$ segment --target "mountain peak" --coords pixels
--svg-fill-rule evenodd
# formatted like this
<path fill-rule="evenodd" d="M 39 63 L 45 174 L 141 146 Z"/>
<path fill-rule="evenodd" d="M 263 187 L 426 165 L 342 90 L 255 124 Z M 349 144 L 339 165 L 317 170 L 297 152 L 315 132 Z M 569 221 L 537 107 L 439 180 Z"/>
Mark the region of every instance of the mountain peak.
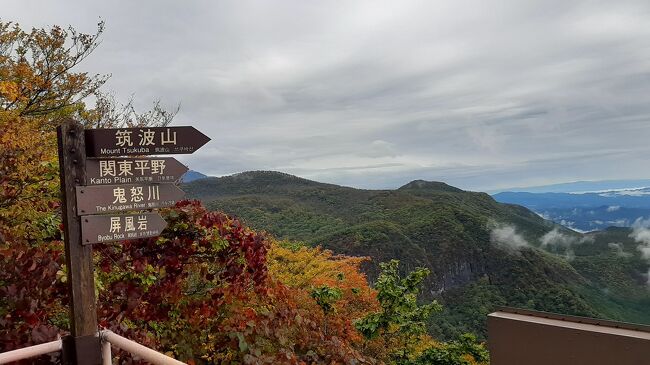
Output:
<path fill-rule="evenodd" d="M 259 177 L 282 179 L 300 179 L 299 177 L 286 173 L 277 171 L 265 170 L 252 170 L 233 174 L 228 176 L 234 178 L 244 179 L 261 178 Z"/>
<path fill-rule="evenodd" d="M 418 180 L 414 180 L 397 189 L 400 190 L 430 190 L 434 191 L 455 192 L 464 192 L 461 189 L 454 187 L 442 182 L 432 181 Z"/>
<path fill-rule="evenodd" d="M 247 171 L 223 177 L 225 179 L 243 182 L 255 182 L 275 185 L 276 184 L 295 183 L 303 185 L 306 184 L 320 184 L 320 183 L 286 173 L 277 171 L 261 170 L 256 170 L 252 171 Z"/>
<path fill-rule="evenodd" d="M 182 176 L 181 181 L 185 183 L 191 182 L 200 179 L 207 178 L 208 176 L 200 172 L 193 170 L 189 170 Z"/>
<path fill-rule="evenodd" d="M 210 177 L 188 183 L 184 185 L 184 189 L 187 193 L 187 197 L 194 197 L 207 196 L 214 198 L 219 196 L 249 194 L 283 194 L 313 188 L 321 188 L 331 186 L 329 185 L 313 181 L 282 172 L 272 171 L 247 171 L 226 176 L 218 177 Z"/>

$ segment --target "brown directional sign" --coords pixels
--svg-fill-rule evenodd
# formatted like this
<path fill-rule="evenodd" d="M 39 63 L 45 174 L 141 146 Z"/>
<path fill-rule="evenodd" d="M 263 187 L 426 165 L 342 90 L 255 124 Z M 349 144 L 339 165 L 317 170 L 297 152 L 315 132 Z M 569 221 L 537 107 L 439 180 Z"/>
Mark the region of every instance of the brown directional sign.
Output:
<path fill-rule="evenodd" d="M 151 182 L 159 183 L 164 182 L 175 182 L 189 169 L 174 158 L 168 158 L 161 157 L 157 158 L 120 158 L 98 159 L 86 159 L 86 184 L 92 185 L 117 184 Z"/>
<path fill-rule="evenodd" d="M 167 225 L 164 219 L 157 213 L 140 213 L 136 214 L 104 215 L 94 215 L 84 216 L 81 221 L 82 239 L 82 244 L 87 244 L 109 242 L 145 238 L 158 236 Z"/>
<path fill-rule="evenodd" d="M 95 157 L 126 156 L 169 154 L 190 154 L 211 140 L 192 126 L 184 126 L 180 127 L 152 127 L 108 129 L 85 129 L 85 140 L 87 157 Z"/>
<path fill-rule="evenodd" d="M 162 183 L 158 184 L 134 184 L 114 185 L 76 186 L 77 215 L 86 215 L 102 213 L 112 213 L 121 211 L 153 209 L 167 207 L 174 205 L 176 201 L 183 198 L 184 192 L 172 183 Z"/>

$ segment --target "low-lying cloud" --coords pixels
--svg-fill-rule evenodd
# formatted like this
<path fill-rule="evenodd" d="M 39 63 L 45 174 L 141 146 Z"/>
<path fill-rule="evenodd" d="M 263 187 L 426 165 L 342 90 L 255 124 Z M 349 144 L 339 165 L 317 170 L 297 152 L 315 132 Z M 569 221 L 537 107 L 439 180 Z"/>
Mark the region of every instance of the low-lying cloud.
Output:
<path fill-rule="evenodd" d="M 541 246 L 546 248 L 553 247 L 558 247 L 564 249 L 564 255 L 567 260 L 573 260 L 575 256 L 574 246 L 587 243 L 594 243 L 594 238 L 590 236 L 581 236 L 583 237 L 563 233 L 556 227 L 540 238 Z"/>
<path fill-rule="evenodd" d="M 540 242 L 543 247 L 552 246 L 556 246 L 568 248 L 575 245 L 579 244 L 588 243 L 593 243 L 594 238 L 590 236 L 584 236 L 580 237 L 563 233 L 556 227 L 541 237 Z"/>
<path fill-rule="evenodd" d="M 641 253 L 642 257 L 647 260 L 650 260 L 650 219 L 638 218 L 632 226 L 633 230 L 630 236 L 632 238 L 640 244 L 636 247 Z"/>
<path fill-rule="evenodd" d="M 639 243 L 637 247 L 641 254 L 642 258 L 650 261 L 650 219 L 644 219 L 641 217 L 636 220 L 632 226 L 633 230 L 629 236 Z M 650 287 L 650 267 L 647 274 L 647 283 Z"/>
<path fill-rule="evenodd" d="M 615 254 L 620 257 L 629 257 L 632 255 L 629 253 L 624 251 L 624 248 L 622 243 L 618 242 L 609 242 L 608 245 L 609 248 L 614 251 Z"/>
<path fill-rule="evenodd" d="M 574 243 L 575 239 L 574 237 L 566 235 L 562 233 L 556 228 L 545 234 L 540 240 L 543 247 L 554 245 L 559 246 L 566 247 L 570 246 Z"/>
<path fill-rule="evenodd" d="M 521 234 L 517 233 L 515 226 L 511 225 L 501 224 L 496 224 L 492 229 L 490 233 L 491 242 L 497 244 L 514 249 L 518 249 L 530 246 L 529 242 L 524 238 Z"/>
<path fill-rule="evenodd" d="M 541 247 L 545 248 L 558 247 L 562 249 L 567 260 L 571 260 L 576 257 L 573 248 L 576 245 L 594 242 L 594 238 L 589 236 L 581 236 L 566 234 L 562 232 L 556 227 L 540 238 Z M 523 235 L 518 232 L 516 226 L 509 224 L 491 222 L 489 226 L 491 230 L 490 233 L 491 242 L 502 246 L 514 249 L 519 249 L 533 246 Z"/>

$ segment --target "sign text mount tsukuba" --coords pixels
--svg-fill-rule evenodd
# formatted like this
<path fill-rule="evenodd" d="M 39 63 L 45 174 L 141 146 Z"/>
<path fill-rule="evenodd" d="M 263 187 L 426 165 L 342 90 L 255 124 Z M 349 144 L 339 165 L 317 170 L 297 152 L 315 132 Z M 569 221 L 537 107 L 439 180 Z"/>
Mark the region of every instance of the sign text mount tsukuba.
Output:
<path fill-rule="evenodd" d="M 134 184 L 114 185 L 76 186 L 77 209 L 78 215 L 86 215 L 108 213 L 112 213 L 121 211 L 155 209 L 173 206 L 176 202 L 184 197 L 184 192 L 172 183 L 163 183 L 159 184 Z"/>
<path fill-rule="evenodd" d="M 191 126 L 180 126 L 178 127 L 152 127 L 105 129 L 85 129 L 85 138 L 87 157 L 132 156 L 170 154 L 192 154 L 211 139 Z"/>

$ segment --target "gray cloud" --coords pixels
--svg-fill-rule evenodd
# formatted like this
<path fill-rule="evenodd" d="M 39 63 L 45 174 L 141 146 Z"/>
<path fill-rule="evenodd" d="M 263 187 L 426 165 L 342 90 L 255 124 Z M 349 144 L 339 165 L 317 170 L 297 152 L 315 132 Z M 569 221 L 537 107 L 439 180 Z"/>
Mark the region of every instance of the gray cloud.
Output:
<path fill-rule="evenodd" d="M 630 236 L 632 238 L 640 244 L 636 247 L 641 253 L 642 258 L 650 261 L 650 219 L 638 218 L 632 226 L 633 230 Z"/>
<path fill-rule="evenodd" d="M 556 227 L 542 236 L 540 240 L 542 247 L 554 246 L 564 248 L 564 257 L 571 262 L 575 257 L 574 246 L 582 244 L 589 244 L 594 242 L 596 240 L 591 236 L 584 236 L 580 237 L 563 233 Z"/>
<path fill-rule="evenodd" d="M 215 176 L 253 169 L 280 170 L 323 181 L 363 187 L 395 187 L 413 179 L 442 180 L 464 188 L 483 190 L 575 180 L 646 177 L 650 112 L 647 97 L 650 91 L 650 4 L 646 1 L 564 1 L 554 0 L 485 2 L 480 0 L 442 1 L 272 2 L 256 1 L 182 3 L 167 1 L 64 2 L 28 1 L 4 3 L 2 19 L 20 21 L 25 27 L 66 23 L 90 32 L 100 16 L 108 22 L 103 43 L 84 66 L 87 71 L 114 74 L 108 86 L 123 98 L 134 92 L 143 106 L 159 96 L 167 104 L 183 103 L 176 124 L 195 124 L 214 140 L 197 154 L 182 158 L 192 168 Z"/>
<path fill-rule="evenodd" d="M 501 224 L 493 223 L 490 224 L 491 228 L 490 235 L 492 243 L 497 244 L 512 249 L 519 249 L 530 246 L 529 242 L 521 235 L 517 231 L 515 225 Z"/>
<path fill-rule="evenodd" d="M 642 258 L 650 262 L 650 219 L 644 219 L 641 217 L 636 220 L 632 226 L 633 231 L 629 236 L 639 243 L 637 247 L 641 254 Z M 650 288 L 650 267 L 647 273 L 647 283 Z"/>
<path fill-rule="evenodd" d="M 624 251 L 624 247 L 622 243 L 618 242 L 609 242 L 608 245 L 609 248 L 612 249 L 615 254 L 620 257 L 631 257 L 632 255 L 633 254 Z"/>
<path fill-rule="evenodd" d="M 596 240 L 591 236 L 576 236 L 563 233 L 556 227 L 542 236 L 540 239 L 541 244 L 543 247 L 550 246 L 556 246 L 563 247 L 569 249 L 573 246 L 576 245 L 588 243 L 592 243 Z"/>

